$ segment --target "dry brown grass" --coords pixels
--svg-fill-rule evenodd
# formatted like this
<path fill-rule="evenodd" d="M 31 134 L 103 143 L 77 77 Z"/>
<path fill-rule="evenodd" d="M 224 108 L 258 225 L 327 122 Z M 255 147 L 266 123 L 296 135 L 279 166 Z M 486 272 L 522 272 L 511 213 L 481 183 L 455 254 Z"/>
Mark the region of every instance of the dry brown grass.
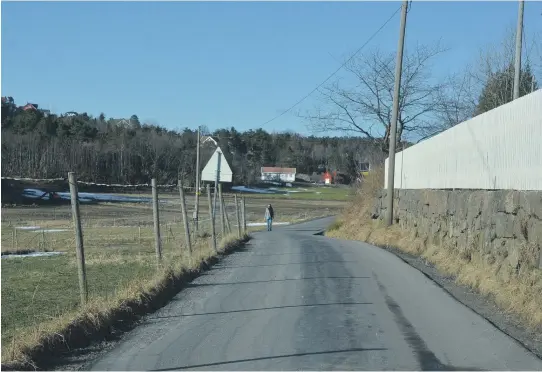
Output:
<path fill-rule="evenodd" d="M 122 287 L 115 293 L 105 297 L 92 297 L 86 306 L 75 311 L 64 312 L 53 317 L 49 320 L 20 330 L 17 337 L 13 337 L 9 345 L 2 345 L 2 368 L 26 369 L 39 366 L 48 355 L 60 348 L 69 348 L 83 346 L 97 334 L 103 334 L 119 318 L 128 318 L 142 311 L 147 311 L 155 306 L 154 302 L 163 301 L 172 288 L 186 281 L 189 277 L 193 277 L 206 266 L 217 258 L 217 253 L 212 250 L 208 239 L 197 241 L 191 258 L 179 250 L 165 252 L 163 260 L 164 264 L 151 278 L 145 277 L 134 277 L 127 286 Z M 104 254 L 95 256 L 87 263 L 91 265 L 99 265 L 115 263 L 126 265 L 145 258 L 137 255 L 130 257 Z M 232 234 L 221 239 L 220 244 L 219 254 L 229 252 L 248 240 L 248 235 L 244 235 L 240 238 Z"/>
<path fill-rule="evenodd" d="M 371 174 L 358 192 L 355 201 L 345 209 L 338 223 L 326 233 L 327 236 L 346 239 L 364 241 L 374 245 L 386 247 L 395 247 L 407 253 L 420 256 L 435 265 L 441 272 L 454 277 L 457 283 L 468 286 L 482 294 L 492 296 L 499 307 L 506 312 L 518 316 L 528 327 L 542 327 L 542 271 L 536 268 L 523 266 L 518 273 L 505 262 L 491 262 L 484 258 L 475 247 L 464 247 L 460 250 L 449 247 L 445 241 L 442 245 L 432 244 L 430 237 L 419 237 L 401 228 L 396 224 L 390 227 L 385 226 L 383 222 L 370 219 L 370 212 L 375 198 L 380 190 L 383 183 L 383 171 L 379 170 Z M 529 255 L 535 250 L 526 246 L 522 254 Z M 531 256 L 528 260 L 533 263 Z"/>

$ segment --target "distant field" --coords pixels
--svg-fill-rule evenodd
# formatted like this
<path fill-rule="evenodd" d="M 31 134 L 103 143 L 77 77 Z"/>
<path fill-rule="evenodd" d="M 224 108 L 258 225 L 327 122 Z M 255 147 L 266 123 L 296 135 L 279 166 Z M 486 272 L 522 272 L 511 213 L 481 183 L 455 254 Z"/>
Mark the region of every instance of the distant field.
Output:
<path fill-rule="evenodd" d="M 19 207 L 2 209 L 1 249 L 3 253 L 21 251 L 53 251 L 66 253 L 50 257 L 29 257 L 21 258 L 2 256 L 2 356 L 19 342 L 26 342 L 36 334 L 35 327 L 50 327 L 58 319 L 66 319 L 77 312 L 79 305 L 79 296 L 70 205 L 54 207 Z M 133 285 L 151 280 L 156 275 L 152 209 L 149 203 L 103 203 L 95 205 L 81 205 L 81 211 L 90 299 L 95 303 L 105 303 L 113 300 Z M 263 222 L 265 207 L 269 202 L 274 206 L 276 217 L 275 222 L 294 222 L 316 217 L 338 214 L 346 202 L 335 200 L 316 201 L 292 196 L 279 195 L 245 195 L 248 224 Z M 161 235 L 165 262 L 174 263 L 188 261 L 181 218 L 179 197 L 175 192 L 160 195 Z M 210 249 L 208 200 L 203 197 L 200 201 L 200 232 L 207 233 L 199 237 L 193 236 L 195 243 L 195 255 L 201 257 L 212 253 Z M 237 231 L 235 207 L 231 196 L 225 196 L 231 230 L 234 235 Z M 188 196 L 186 201 L 190 217 L 196 201 L 193 196 Z M 216 232 L 222 238 L 221 218 L 217 218 Z M 249 227 L 249 230 L 259 230 L 263 227 Z"/>
<path fill-rule="evenodd" d="M 235 194 L 245 196 L 246 198 L 259 199 L 269 199 L 274 200 L 278 199 L 289 200 L 304 200 L 327 201 L 348 201 L 353 197 L 354 189 L 350 187 L 317 186 L 311 185 L 310 186 L 282 187 L 267 187 L 257 186 L 253 187 L 235 186 L 235 189 L 225 192 L 225 195 L 229 195 L 233 196 Z M 129 196 L 136 195 L 139 197 L 149 197 L 152 195 L 148 192 L 133 193 L 119 194 L 117 195 Z M 168 197 L 172 196 L 177 197 L 176 191 L 173 192 L 169 191 L 167 193 Z"/>
<path fill-rule="evenodd" d="M 249 195 L 253 198 L 261 198 L 293 200 L 309 200 L 332 201 L 348 201 L 353 195 L 353 189 L 349 187 L 316 186 L 310 185 L 306 187 L 269 187 L 265 188 L 261 187 L 257 188 L 247 188 L 238 193 L 245 195 Z M 233 192 L 237 192 L 234 189 Z"/>

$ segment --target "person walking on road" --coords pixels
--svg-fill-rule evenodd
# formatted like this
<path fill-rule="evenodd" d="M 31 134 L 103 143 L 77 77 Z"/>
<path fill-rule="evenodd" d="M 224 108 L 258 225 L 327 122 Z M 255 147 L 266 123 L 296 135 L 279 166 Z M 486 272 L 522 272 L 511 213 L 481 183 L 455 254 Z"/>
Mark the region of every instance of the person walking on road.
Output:
<path fill-rule="evenodd" d="M 267 231 L 272 231 L 272 221 L 274 217 L 274 212 L 272 207 L 271 204 L 268 204 L 265 211 L 265 219 L 267 223 Z"/>

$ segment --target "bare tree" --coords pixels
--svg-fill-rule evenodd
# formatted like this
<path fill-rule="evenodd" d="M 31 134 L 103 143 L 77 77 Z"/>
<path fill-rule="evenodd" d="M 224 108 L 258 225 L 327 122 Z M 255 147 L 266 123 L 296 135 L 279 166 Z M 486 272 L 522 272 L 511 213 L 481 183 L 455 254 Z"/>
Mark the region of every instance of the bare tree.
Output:
<path fill-rule="evenodd" d="M 440 89 L 436 93 L 436 97 L 435 104 L 436 106 L 433 124 L 429 120 L 425 126 L 419 128 L 419 137 L 418 142 L 431 137 L 456 125 L 473 117 L 478 101 L 479 90 L 478 85 L 474 77 L 471 73 L 472 69 L 467 66 L 463 71 L 452 75 L 446 78 Z"/>
<path fill-rule="evenodd" d="M 320 89 L 323 105 L 304 115 L 298 115 L 307 120 L 312 131 L 319 132 L 337 131 L 355 133 L 377 141 L 382 141 L 382 148 L 387 152 L 393 104 L 395 53 L 382 53 L 378 49 L 368 55 L 355 58 L 345 66 L 346 70 L 354 76 L 357 84 L 347 87 L 338 80 L 330 85 Z M 442 108 L 442 84 L 431 80 L 431 61 L 445 50 L 438 44 L 431 46 L 419 46 L 414 50 L 407 53 L 404 58 L 398 117 L 397 136 L 398 142 L 410 135 L 424 135 L 435 127 L 435 116 Z"/>

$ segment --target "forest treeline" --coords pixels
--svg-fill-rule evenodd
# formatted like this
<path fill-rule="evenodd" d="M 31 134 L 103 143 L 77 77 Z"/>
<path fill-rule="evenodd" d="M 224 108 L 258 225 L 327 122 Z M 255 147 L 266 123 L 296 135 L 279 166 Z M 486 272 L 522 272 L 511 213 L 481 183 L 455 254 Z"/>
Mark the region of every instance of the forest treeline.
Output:
<path fill-rule="evenodd" d="M 95 118 L 85 113 L 51 114 L 33 105 L 18 106 L 10 96 L 2 99 L 2 175 L 7 177 L 50 178 L 66 177 L 69 171 L 77 171 L 78 179 L 89 182 L 130 184 L 147 183 L 155 176 L 159 183 L 175 183 L 180 175 L 187 184 L 195 184 L 197 128 L 187 128 L 181 131 L 169 130 L 155 125 L 141 124 L 136 114 L 127 119 L 106 119 L 104 113 Z M 346 179 L 355 180 L 365 163 L 377 164 L 382 163 L 386 156 L 381 147 L 376 141 L 357 137 L 306 137 L 293 133 L 269 133 L 262 129 L 240 132 L 233 128 L 208 133 L 218 142 L 232 168 L 235 184 L 253 184 L 260 178 L 260 166 L 296 167 L 298 173 L 311 174 L 325 170 L 337 170 L 347 175 Z M 207 141 L 201 151 L 201 170 L 214 150 L 213 141 Z"/>

